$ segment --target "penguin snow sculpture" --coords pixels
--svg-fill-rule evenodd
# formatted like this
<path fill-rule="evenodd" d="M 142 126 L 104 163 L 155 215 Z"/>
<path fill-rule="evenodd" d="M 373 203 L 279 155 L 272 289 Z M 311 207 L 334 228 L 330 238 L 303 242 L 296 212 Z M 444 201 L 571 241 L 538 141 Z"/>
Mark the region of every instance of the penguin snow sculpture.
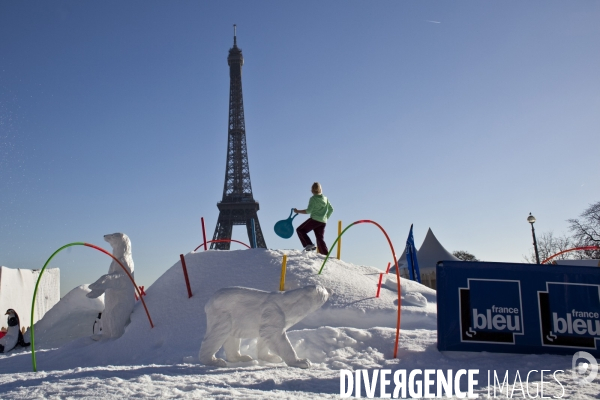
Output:
<path fill-rule="evenodd" d="M 102 314 L 101 311 L 96 318 L 92 328 L 92 334 L 95 339 L 99 339 L 101 337 L 102 333 L 102 322 L 101 318 Z"/>
<path fill-rule="evenodd" d="M 0 353 L 6 353 L 14 349 L 18 345 L 24 347 L 31 345 L 25 342 L 21 331 L 19 317 L 15 310 L 11 309 L 8 309 L 5 315 L 8 315 L 8 329 L 5 336 L 0 339 Z"/>
<path fill-rule="evenodd" d="M 90 291 L 86 296 L 89 298 L 96 298 L 105 293 L 104 299 L 105 307 L 101 317 L 101 333 L 95 330 L 92 339 L 97 340 L 101 338 L 117 338 L 124 334 L 125 327 L 130 321 L 130 316 L 133 311 L 135 303 L 135 289 L 131 281 L 120 265 L 113 260 L 109 268 L 108 274 L 103 275 L 95 282 L 89 286 Z M 113 248 L 113 256 L 120 261 L 123 266 L 128 269 L 128 271 L 133 277 L 134 267 L 131 250 L 131 242 L 127 235 L 119 233 L 105 235 L 104 238 Z"/>

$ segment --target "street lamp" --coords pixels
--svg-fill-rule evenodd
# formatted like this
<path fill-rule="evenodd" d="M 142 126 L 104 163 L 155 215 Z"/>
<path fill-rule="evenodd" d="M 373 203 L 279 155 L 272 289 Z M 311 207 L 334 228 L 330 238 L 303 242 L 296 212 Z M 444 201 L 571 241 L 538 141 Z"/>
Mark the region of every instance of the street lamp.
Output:
<path fill-rule="evenodd" d="M 533 225 L 536 221 L 535 217 L 530 212 L 528 217 L 527 220 L 531 225 L 532 230 L 533 242 L 534 247 L 535 251 L 536 260 L 537 264 L 540 264 L 540 262 L 537 244 L 535 233 L 534 225 Z"/>

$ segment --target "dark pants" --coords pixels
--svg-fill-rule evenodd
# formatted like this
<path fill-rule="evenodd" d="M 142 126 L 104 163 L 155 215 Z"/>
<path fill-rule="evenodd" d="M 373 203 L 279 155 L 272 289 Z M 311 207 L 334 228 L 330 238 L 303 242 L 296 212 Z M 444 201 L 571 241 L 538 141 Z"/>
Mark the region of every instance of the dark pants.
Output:
<path fill-rule="evenodd" d="M 320 254 L 328 254 L 329 250 L 324 240 L 324 235 L 325 231 L 326 223 L 320 222 L 309 218 L 303 223 L 297 227 L 296 231 L 301 242 L 303 247 L 313 244 L 307 233 L 311 231 L 314 231 L 316 237 L 317 245 L 318 250 Z"/>

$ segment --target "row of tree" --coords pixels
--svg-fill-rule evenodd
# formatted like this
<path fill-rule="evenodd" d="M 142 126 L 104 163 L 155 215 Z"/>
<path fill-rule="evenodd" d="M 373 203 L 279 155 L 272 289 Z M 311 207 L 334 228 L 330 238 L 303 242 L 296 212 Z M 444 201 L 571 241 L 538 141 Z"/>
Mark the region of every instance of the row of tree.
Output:
<path fill-rule="evenodd" d="M 600 201 L 592 204 L 581 214 L 579 218 L 568 220 L 570 234 L 565 234 L 561 236 L 555 236 L 552 231 L 542 233 L 541 235 L 537 235 L 537 240 L 540 262 L 549 257 L 562 251 L 578 247 L 593 246 L 600 246 Z M 576 251 L 564 253 L 552 259 L 554 260 L 577 259 L 600 259 L 600 250 L 590 250 L 586 251 Z M 531 252 L 525 258 L 528 262 L 535 263 L 536 261 L 534 248 L 532 247 Z"/>
<path fill-rule="evenodd" d="M 566 220 L 569 222 L 570 234 L 565 234 L 561 236 L 555 236 L 552 231 L 546 232 L 536 236 L 540 261 L 542 261 L 554 255 L 563 251 L 579 247 L 594 246 L 600 246 L 600 201 L 591 205 L 581 214 L 579 218 Z M 579 259 L 600 259 L 600 250 L 589 250 L 585 251 L 576 251 L 564 253 L 552 259 L 554 260 Z M 463 261 L 479 261 L 475 256 L 467 251 L 461 250 L 452 252 L 453 255 Z M 536 263 L 535 251 L 532 247 L 529 255 L 525 256 L 526 261 L 532 263 Z"/>

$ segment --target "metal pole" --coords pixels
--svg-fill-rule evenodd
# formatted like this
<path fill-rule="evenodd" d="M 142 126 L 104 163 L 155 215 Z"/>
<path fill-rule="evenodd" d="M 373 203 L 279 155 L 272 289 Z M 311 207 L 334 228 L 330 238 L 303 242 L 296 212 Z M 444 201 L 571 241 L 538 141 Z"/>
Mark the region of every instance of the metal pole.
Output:
<path fill-rule="evenodd" d="M 205 218 L 201 217 L 201 221 L 203 237 L 204 250 L 206 251 L 207 249 L 207 243 L 206 239 L 205 226 L 204 219 Z"/>
<path fill-rule="evenodd" d="M 539 255 L 537 244 L 534 227 L 533 223 L 531 223 L 532 232 L 534 249 L 535 249 L 536 263 L 539 264 L 540 264 L 540 260 Z"/>

